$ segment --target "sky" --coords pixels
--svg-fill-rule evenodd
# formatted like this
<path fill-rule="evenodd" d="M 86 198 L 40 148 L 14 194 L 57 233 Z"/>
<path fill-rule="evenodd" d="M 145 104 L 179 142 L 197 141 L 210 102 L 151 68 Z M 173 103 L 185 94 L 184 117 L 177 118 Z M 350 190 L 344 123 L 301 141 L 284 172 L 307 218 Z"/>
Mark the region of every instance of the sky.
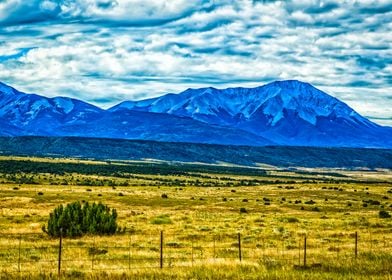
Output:
<path fill-rule="evenodd" d="M 36 93 L 50 97 L 65 96 L 76 98 L 107 108 L 124 100 L 138 100 L 157 96 L 171 92 L 177 93 L 189 88 L 211 87 L 222 88 L 238 86 L 253 87 L 277 80 L 295 79 L 310 83 L 345 102 L 361 114 L 380 124 L 392 126 L 392 0 L 330 1 L 298 0 L 289 1 L 231 0 L 56 0 L 0 0 L 0 80 L 24 92 Z"/>

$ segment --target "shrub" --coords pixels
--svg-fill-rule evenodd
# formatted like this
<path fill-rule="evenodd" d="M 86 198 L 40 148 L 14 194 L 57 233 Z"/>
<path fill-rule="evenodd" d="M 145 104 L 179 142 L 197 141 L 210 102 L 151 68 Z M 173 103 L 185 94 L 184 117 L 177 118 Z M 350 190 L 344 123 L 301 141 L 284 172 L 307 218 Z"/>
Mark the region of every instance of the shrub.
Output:
<path fill-rule="evenodd" d="M 286 221 L 289 223 L 295 223 L 299 222 L 299 219 L 295 217 L 290 217 L 286 218 Z"/>
<path fill-rule="evenodd" d="M 316 203 L 312 200 L 308 200 L 310 201 L 306 201 L 305 204 L 310 204 L 311 205 Z"/>
<path fill-rule="evenodd" d="M 166 224 L 172 224 L 172 222 L 169 215 L 165 214 L 161 215 L 160 215 L 156 217 L 151 220 L 151 224 L 159 225 Z"/>
<path fill-rule="evenodd" d="M 198 229 L 201 231 L 206 232 L 211 231 L 211 228 L 210 228 L 206 226 L 203 226 Z"/>
<path fill-rule="evenodd" d="M 168 199 L 168 195 L 164 193 L 164 194 L 161 195 L 161 198 L 166 199 Z"/>
<path fill-rule="evenodd" d="M 382 218 L 391 218 L 391 217 L 390 213 L 384 210 L 380 210 L 382 211 L 379 211 L 379 217 Z"/>
<path fill-rule="evenodd" d="M 369 200 L 369 203 L 372 205 L 376 205 L 377 206 L 381 204 L 380 201 L 373 200 Z"/>
<path fill-rule="evenodd" d="M 180 243 L 178 242 L 177 242 L 168 242 L 167 241 L 166 246 L 174 248 L 180 248 L 184 246 Z"/>
<path fill-rule="evenodd" d="M 95 247 L 91 247 L 88 249 L 88 253 L 90 256 L 95 255 L 104 255 L 108 253 L 108 250 L 106 249 L 100 249 Z"/>
<path fill-rule="evenodd" d="M 240 213 L 248 213 L 247 209 L 243 207 L 240 208 Z"/>
<path fill-rule="evenodd" d="M 79 202 L 73 202 L 65 206 L 61 205 L 56 208 L 50 214 L 47 226 L 47 228 L 43 227 L 43 231 L 53 237 L 59 237 L 61 234 L 65 237 L 79 237 L 85 234 L 111 235 L 116 233 L 117 227 L 116 218 L 117 220 L 117 213 L 115 209 L 111 209 L 107 206 L 101 203 L 95 204 L 97 203 L 90 204 L 87 202 L 82 204 Z"/>

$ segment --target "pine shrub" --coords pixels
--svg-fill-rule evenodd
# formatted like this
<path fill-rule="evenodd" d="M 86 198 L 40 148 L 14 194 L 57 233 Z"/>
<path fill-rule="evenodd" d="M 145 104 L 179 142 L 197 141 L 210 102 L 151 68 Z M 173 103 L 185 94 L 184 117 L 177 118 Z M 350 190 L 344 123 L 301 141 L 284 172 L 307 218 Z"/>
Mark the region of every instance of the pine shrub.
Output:
<path fill-rule="evenodd" d="M 87 234 L 110 235 L 115 234 L 117 230 L 117 213 L 115 209 L 111 209 L 107 206 L 101 203 L 95 204 L 97 203 L 90 204 L 86 202 L 82 204 L 78 201 L 65 205 L 67 206 L 60 205 L 51 212 L 48 221 L 47 227 L 44 226 L 43 229 L 50 237 L 58 237 L 62 234 L 63 237 L 79 237 Z"/>

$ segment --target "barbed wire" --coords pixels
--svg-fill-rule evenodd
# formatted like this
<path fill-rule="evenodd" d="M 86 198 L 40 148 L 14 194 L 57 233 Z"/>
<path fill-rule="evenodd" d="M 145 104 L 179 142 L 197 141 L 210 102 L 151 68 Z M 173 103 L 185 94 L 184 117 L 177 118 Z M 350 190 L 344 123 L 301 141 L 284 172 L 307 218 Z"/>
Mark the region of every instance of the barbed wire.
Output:
<path fill-rule="evenodd" d="M 328 260 L 354 258 L 369 253 L 380 256 L 392 253 L 392 236 L 385 236 L 377 240 L 370 231 L 363 233 L 349 232 L 336 233 L 324 236 L 319 232 L 315 235 L 298 233 L 288 239 L 281 238 L 277 239 L 269 235 L 256 235 L 249 239 L 249 235 L 238 233 L 226 233 L 222 234 L 206 233 L 186 235 L 160 232 L 159 234 L 125 234 L 117 236 L 114 241 L 119 244 L 110 245 L 106 237 L 94 237 L 89 240 L 67 239 L 46 239 L 47 245 L 35 244 L 37 237 L 42 237 L 42 234 L 0 234 L 0 242 L 14 240 L 0 245 L 0 264 L 2 273 L 27 273 L 35 270 L 51 272 L 58 270 L 59 273 L 69 270 L 93 271 L 98 270 L 121 270 L 190 266 L 190 265 L 224 261 L 235 262 L 251 261 L 257 263 L 261 263 L 272 260 L 289 264 L 307 265 L 307 262 L 319 263 Z"/>

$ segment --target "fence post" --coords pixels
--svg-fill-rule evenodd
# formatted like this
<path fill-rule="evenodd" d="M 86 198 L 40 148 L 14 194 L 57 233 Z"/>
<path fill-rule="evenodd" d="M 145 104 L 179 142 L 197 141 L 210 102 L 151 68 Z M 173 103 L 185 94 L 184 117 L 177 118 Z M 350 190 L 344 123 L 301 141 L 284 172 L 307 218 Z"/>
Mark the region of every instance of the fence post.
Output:
<path fill-rule="evenodd" d="M 358 232 L 355 232 L 355 257 L 357 257 L 358 253 Z"/>
<path fill-rule="evenodd" d="M 304 240 L 304 260 L 303 258 L 304 262 L 304 266 L 308 265 L 307 264 L 307 237 L 305 233 Z"/>
<path fill-rule="evenodd" d="M 96 250 L 95 237 L 93 237 L 93 249 L 91 263 L 91 269 L 93 272 L 94 268 L 94 264 L 95 254 Z"/>
<path fill-rule="evenodd" d="M 238 246 L 239 260 L 242 261 L 242 257 L 241 244 L 241 235 L 242 234 L 238 233 Z"/>
<path fill-rule="evenodd" d="M 213 257 L 215 260 L 216 256 L 216 244 L 215 235 L 213 235 Z"/>
<path fill-rule="evenodd" d="M 372 238 L 372 234 L 370 230 L 369 231 L 370 246 L 370 250 L 372 253 L 373 249 Z"/>
<path fill-rule="evenodd" d="M 160 267 L 162 270 L 163 266 L 163 231 L 161 231 L 160 236 Z"/>
<path fill-rule="evenodd" d="M 194 237 L 192 237 L 191 240 L 191 253 L 192 267 L 194 263 Z"/>
<path fill-rule="evenodd" d="M 130 271 L 131 267 L 131 254 L 132 238 L 132 234 L 130 234 L 129 245 L 128 260 L 128 268 Z"/>
<path fill-rule="evenodd" d="M 18 271 L 20 274 L 21 270 L 21 238 L 22 238 L 20 234 L 19 238 L 18 251 Z"/>
<path fill-rule="evenodd" d="M 62 251 L 62 239 L 63 231 L 61 227 L 60 232 L 59 246 L 58 255 L 58 275 L 59 279 L 61 275 L 61 267 Z"/>

